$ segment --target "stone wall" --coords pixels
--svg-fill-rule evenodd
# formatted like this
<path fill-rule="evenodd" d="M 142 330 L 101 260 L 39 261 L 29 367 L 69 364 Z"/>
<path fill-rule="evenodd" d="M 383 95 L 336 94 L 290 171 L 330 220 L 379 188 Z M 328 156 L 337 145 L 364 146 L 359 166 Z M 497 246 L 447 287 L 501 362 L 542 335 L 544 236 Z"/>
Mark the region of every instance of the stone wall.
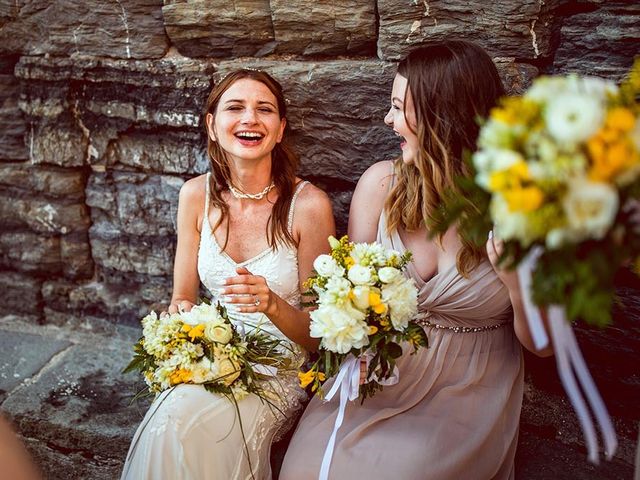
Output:
<path fill-rule="evenodd" d="M 4 292 L 4 310 L 27 315 L 35 322 L 111 331 L 116 324 L 136 325 L 140 315 L 169 301 L 178 191 L 184 180 L 208 170 L 201 114 L 207 93 L 220 77 L 237 66 L 266 69 L 283 83 L 290 108 L 289 122 L 293 141 L 302 159 L 301 175 L 328 191 L 333 201 L 340 233 L 345 231 L 350 195 L 359 176 L 370 164 L 399 154 L 395 138 L 383 123 L 396 62 L 416 45 L 451 37 L 475 40 L 491 53 L 510 92 L 521 92 L 539 73 L 593 73 L 617 80 L 625 74 L 640 46 L 640 4 L 634 1 L 574 0 L 471 1 L 381 0 L 163 0 L 0 0 L 0 263 L 0 287 Z M 634 384 L 637 399 L 638 373 L 628 374 Z M 636 299 L 633 289 L 626 298 Z"/>

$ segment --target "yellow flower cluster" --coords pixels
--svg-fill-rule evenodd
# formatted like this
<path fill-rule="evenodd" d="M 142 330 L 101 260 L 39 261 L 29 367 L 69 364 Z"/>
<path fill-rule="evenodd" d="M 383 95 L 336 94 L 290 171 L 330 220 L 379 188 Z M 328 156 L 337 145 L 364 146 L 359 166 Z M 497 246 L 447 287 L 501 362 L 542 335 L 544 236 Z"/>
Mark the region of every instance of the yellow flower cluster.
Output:
<path fill-rule="evenodd" d="M 490 176 L 489 183 L 489 188 L 493 192 L 502 194 L 506 201 L 511 211 L 530 212 L 538 209 L 544 200 L 544 192 L 536 185 L 531 176 L 527 164 L 524 160 L 518 160 L 507 169 L 496 171 Z"/>
<path fill-rule="evenodd" d="M 615 182 L 617 177 L 640 164 L 640 154 L 632 142 L 631 133 L 636 125 L 636 120 L 631 110 L 623 107 L 616 107 L 608 111 L 604 125 L 596 134 L 587 141 L 587 148 L 591 163 L 588 175 L 591 180 L 605 182 Z"/>
<path fill-rule="evenodd" d="M 299 381 L 301 388 L 307 388 L 311 383 L 315 383 L 312 387 L 312 391 L 316 391 L 320 383 L 325 382 L 326 378 L 325 374 L 321 372 L 317 372 L 314 368 L 306 372 L 298 372 Z"/>

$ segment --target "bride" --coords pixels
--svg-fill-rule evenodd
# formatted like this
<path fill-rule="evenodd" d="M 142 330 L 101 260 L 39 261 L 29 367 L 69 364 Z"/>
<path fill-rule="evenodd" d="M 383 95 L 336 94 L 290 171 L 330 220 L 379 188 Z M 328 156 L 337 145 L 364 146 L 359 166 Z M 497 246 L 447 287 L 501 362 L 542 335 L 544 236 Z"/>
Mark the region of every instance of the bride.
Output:
<path fill-rule="evenodd" d="M 300 308 L 302 282 L 310 275 L 314 258 L 328 250 L 327 238 L 335 229 L 330 202 L 321 190 L 295 176 L 298 159 L 285 144 L 286 108 L 281 85 L 265 72 L 241 69 L 231 73 L 216 85 L 208 97 L 205 117 L 211 172 L 186 182 L 180 191 L 177 230 L 178 236 L 174 270 L 174 288 L 169 311 L 190 310 L 197 300 L 200 281 L 218 299 L 226 304 L 232 321 L 241 328 L 251 328 L 259 323 L 261 330 L 311 350 L 317 349 L 317 340 L 309 337 L 309 314 Z M 209 392 L 199 385 L 183 384 L 165 391 L 154 401 L 133 438 L 121 479 L 271 479 L 269 456 L 273 437 L 286 431 L 305 397 L 299 386 L 295 372 L 278 374 L 272 383 L 280 389 L 278 413 L 254 394 L 238 401 L 238 412 L 228 399 Z"/>

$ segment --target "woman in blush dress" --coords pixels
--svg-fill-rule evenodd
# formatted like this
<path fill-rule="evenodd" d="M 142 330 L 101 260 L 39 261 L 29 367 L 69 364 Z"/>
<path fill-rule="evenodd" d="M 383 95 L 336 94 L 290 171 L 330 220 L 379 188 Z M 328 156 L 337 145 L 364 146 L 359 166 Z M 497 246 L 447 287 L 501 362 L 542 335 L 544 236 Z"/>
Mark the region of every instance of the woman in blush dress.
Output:
<path fill-rule="evenodd" d="M 298 159 L 285 144 L 286 108 L 281 86 L 267 73 L 254 70 L 239 70 L 229 74 L 215 86 L 208 99 L 205 118 L 211 173 L 186 181 L 180 192 L 178 212 L 178 238 L 174 270 L 174 288 L 169 311 L 190 310 L 197 300 L 200 281 L 217 299 L 227 304 L 233 323 L 248 330 L 258 325 L 262 331 L 307 349 L 317 349 L 318 341 L 309 337 L 309 314 L 300 308 L 302 282 L 310 275 L 314 258 L 328 250 L 327 237 L 335 232 L 330 200 L 321 190 L 295 176 Z M 209 392 L 199 385 L 180 385 L 164 392 L 154 401 L 134 436 L 122 475 L 123 480 L 234 479 L 270 479 L 271 475 L 269 454 L 272 440 L 290 427 L 305 398 L 294 372 L 283 372 L 271 381 L 279 393 L 279 413 L 254 394 L 238 401 L 238 413 L 229 399 Z"/>
<path fill-rule="evenodd" d="M 328 478 L 339 480 L 349 478 L 419 480 L 430 479 L 512 479 L 523 390 L 523 364 L 521 346 L 534 350 L 523 309 L 516 274 L 493 268 L 503 245 L 492 237 L 484 250 L 473 247 L 453 227 L 439 238 L 430 239 L 426 224 L 441 202 L 447 188 L 455 188 L 454 177 L 465 173 L 463 150 L 474 150 L 479 130 L 477 116 L 486 116 L 504 91 L 495 66 L 486 52 L 475 44 L 462 41 L 451 41 L 415 49 L 399 64 L 391 95 L 391 107 L 384 121 L 400 137 L 401 159 L 373 164 L 359 180 L 351 205 L 349 228 L 351 240 L 359 242 L 380 241 L 385 247 L 414 253 L 406 272 L 418 288 L 419 320 L 428 335 L 430 346 L 411 356 L 406 352 L 398 361 L 400 380 L 363 402 L 348 402 L 343 424 L 338 431 Z M 280 480 L 300 480 L 318 478 L 325 449 L 333 429 L 338 409 L 338 401 L 325 402 L 315 397 L 305 412 L 292 439 L 281 472 Z"/>

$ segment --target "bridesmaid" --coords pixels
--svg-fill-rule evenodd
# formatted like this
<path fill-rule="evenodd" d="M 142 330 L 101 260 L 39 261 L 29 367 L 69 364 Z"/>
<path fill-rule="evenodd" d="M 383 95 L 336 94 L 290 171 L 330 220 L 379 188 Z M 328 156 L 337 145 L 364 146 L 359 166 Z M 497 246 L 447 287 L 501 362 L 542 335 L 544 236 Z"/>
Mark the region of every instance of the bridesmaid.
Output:
<path fill-rule="evenodd" d="M 397 160 L 373 164 L 359 180 L 351 205 L 348 235 L 356 242 L 380 242 L 386 247 L 414 252 L 406 274 L 415 281 L 419 291 L 419 318 L 429 337 L 430 348 L 399 358 L 400 381 L 364 402 L 350 402 L 337 437 L 329 474 L 330 479 L 360 478 L 375 479 L 514 479 L 514 462 L 523 390 L 523 364 L 521 346 L 534 350 L 524 315 L 516 274 L 493 268 L 503 244 L 495 238 L 488 239 L 486 251 L 474 248 L 453 228 L 437 239 L 430 239 L 426 223 L 440 203 L 446 188 L 455 188 L 454 176 L 465 173 L 462 151 L 474 149 L 479 130 L 476 117 L 486 116 L 504 91 L 493 61 L 481 47 L 465 41 L 449 41 L 413 50 L 399 65 L 391 93 L 391 107 L 384 121 L 398 135 L 402 154 Z M 314 398 L 305 412 L 294 435 L 283 464 L 280 480 L 317 479 L 338 409 L 338 401 L 326 402 Z M 550 350 L 535 353 L 548 356 Z"/>

